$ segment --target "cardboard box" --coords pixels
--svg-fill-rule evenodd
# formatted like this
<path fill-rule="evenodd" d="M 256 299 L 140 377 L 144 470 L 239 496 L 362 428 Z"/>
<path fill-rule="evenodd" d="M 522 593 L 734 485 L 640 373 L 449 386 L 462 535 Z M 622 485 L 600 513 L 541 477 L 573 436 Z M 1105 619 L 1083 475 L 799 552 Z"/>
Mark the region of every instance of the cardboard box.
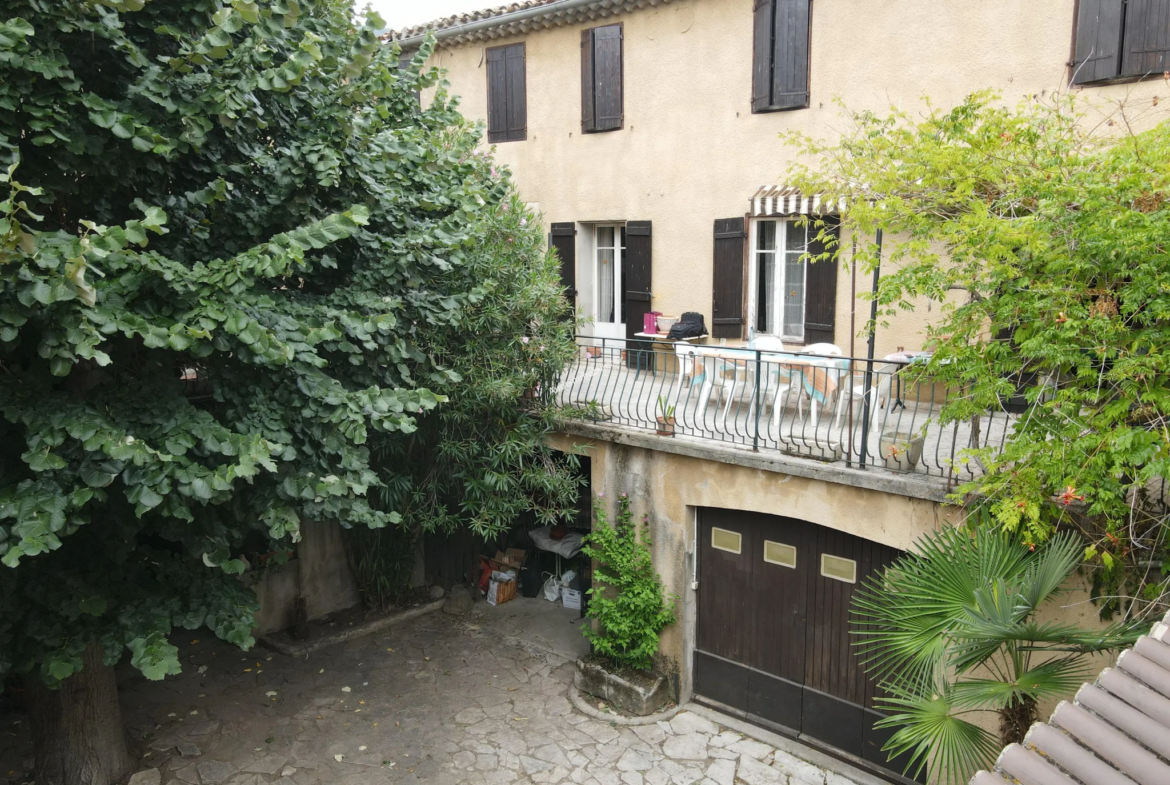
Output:
<path fill-rule="evenodd" d="M 581 610 L 582 595 L 582 591 L 566 588 L 562 588 L 561 595 L 563 606 L 568 609 Z"/>
<path fill-rule="evenodd" d="M 503 570 L 513 569 L 518 571 L 525 563 L 527 552 L 522 549 L 510 548 L 505 551 L 497 551 L 493 560 L 497 566 L 496 569 Z"/>

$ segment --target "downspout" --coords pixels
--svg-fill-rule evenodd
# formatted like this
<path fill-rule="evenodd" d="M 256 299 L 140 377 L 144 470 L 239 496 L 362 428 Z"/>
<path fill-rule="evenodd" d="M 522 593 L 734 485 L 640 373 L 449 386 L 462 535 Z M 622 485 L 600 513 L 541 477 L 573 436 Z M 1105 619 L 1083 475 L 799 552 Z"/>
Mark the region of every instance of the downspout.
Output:
<path fill-rule="evenodd" d="M 430 31 L 437 41 L 459 36 L 469 35 L 489 29 L 571 10 L 590 5 L 596 4 L 599 0 L 557 0 L 554 2 L 506 14 L 473 21 L 451 27 Z M 403 50 L 416 48 L 425 40 L 427 33 L 396 40 Z"/>

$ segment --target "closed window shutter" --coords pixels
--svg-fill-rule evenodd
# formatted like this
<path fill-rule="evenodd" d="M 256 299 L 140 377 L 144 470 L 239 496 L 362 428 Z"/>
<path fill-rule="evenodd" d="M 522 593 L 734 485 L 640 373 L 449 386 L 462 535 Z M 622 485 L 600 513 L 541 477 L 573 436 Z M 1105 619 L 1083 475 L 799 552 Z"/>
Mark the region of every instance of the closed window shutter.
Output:
<path fill-rule="evenodd" d="M 1124 44 L 1121 65 L 1121 76 L 1142 76 L 1170 71 L 1170 0 L 1128 0 L 1125 15 Z"/>
<path fill-rule="evenodd" d="M 582 30 L 581 49 L 581 87 L 582 109 L 582 132 L 590 132 L 596 130 L 594 108 L 593 29 Z"/>
<path fill-rule="evenodd" d="M 774 109 L 803 108 L 809 106 L 809 62 L 810 0 L 774 0 L 775 6 L 773 35 L 772 86 L 771 104 Z"/>
<path fill-rule="evenodd" d="M 755 0 L 753 23 L 753 69 L 752 92 L 752 110 L 756 112 L 765 110 L 769 107 L 771 99 L 772 39 L 774 0 Z"/>
<path fill-rule="evenodd" d="M 1121 60 L 1120 56 L 1124 0 L 1079 0 L 1073 73 L 1073 84 L 1088 83 L 1116 77 L 1120 74 Z"/>
<path fill-rule="evenodd" d="M 624 287 L 626 338 L 636 340 L 636 334 L 643 331 L 644 317 L 651 310 L 652 256 L 652 221 L 627 221 L 626 226 L 626 247 L 623 259 L 622 279 Z"/>
<path fill-rule="evenodd" d="M 487 49 L 488 106 L 488 143 L 525 140 L 526 136 L 526 102 L 525 45 L 521 43 L 507 46 Z"/>
<path fill-rule="evenodd" d="M 526 58 L 525 45 L 521 43 L 507 47 L 505 51 L 505 66 L 508 102 L 507 115 L 507 139 L 511 141 L 524 140 L 526 136 L 526 79 L 525 64 Z"/>
<path fill-rule="evenodd" d="M 585 30 L 582 34 L 582 131 L 587 132 L 621 129 L 623 122 L 623 107 L 622 24 L 617 24 Z"/>
<path fill-rule="evenodd" d="M 504 48 L 492 48 L 487 50 L 488 110 L 488 143 L 507 141 L 507 93 L 505 55 Z"/>
<path fill-rule="evenodd" d="M 552 223 L 550 242 L 560 261 L 560 275 L 566 298 L 570 304 L 572 312 L 576 311 L 576 274 L 575 269 L 576 231 L 574 222 Z"/>
<path fill-rule="evenodd" d="M 742 338 L 744 321 L 743 308 L 744 250 L 746 237 L 744 217 L 716 220 L 714 224 L 713 297 L 711 336 L 717 338 Z"/>
<path fill-rule="evenodd" d="M 601 131 L 622 128 L 623 118 L 622 49 L 622 28 L 620 24 L 596 28 L 594 32 L 594 53 L 596 130 Z"/>
<path fill-rule="evenodd" d="M 833 242 L 833 256 L 829 259 L 806 263 L 805 321 L 804 330 L 804 340 L 806 344 L 834 342 L 838 267 L 838 242 Z M 812 257 L 826 253 L 826 243 L 816 240 L 815 236 L 820 230 L 811 219 L 808 230 L 810 236 L 807 251 Z M 824 231 L 839 241 L 840 221 L 838 216 L 824 216 Z"/>

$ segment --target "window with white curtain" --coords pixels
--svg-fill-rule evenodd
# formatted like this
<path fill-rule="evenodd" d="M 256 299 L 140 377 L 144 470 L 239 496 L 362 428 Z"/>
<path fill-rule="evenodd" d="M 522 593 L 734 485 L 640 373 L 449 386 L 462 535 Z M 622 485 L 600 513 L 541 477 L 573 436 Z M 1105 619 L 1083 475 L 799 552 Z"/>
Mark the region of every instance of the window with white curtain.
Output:
<path fill-rule="evenodd" d="M 624 324 L 624 299 L 621 295 L 622 291 L 622 265 L 625 249 L 626 230 L 624 225 L 598 225 L 595 229 L 595 272 L 596 276 L 597 308 L 595 321 L 599 323 Z"/>
<path fill-rule="evenodd" d="M 797 220 L 769 220 L 756 220 L 754 243 L 754 274 L 755 332 L 797 341 L 804 340 L 806 272 L 806 263 L 801 259 L 807 248 L 808 227 L 799 225 Z"/>

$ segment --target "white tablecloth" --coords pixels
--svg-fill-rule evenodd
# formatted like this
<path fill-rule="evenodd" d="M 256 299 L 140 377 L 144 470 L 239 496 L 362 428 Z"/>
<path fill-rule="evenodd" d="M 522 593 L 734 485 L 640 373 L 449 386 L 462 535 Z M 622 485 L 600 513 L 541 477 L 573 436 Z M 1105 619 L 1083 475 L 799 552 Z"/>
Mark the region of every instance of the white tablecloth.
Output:
<path fill-rule="evenodd" d="M 562 540 L 556 540 L 551 537 L 552 525 L 530 530 L 529 535 L 537 548 L 546 551 L 552 552 L 566 558 L 571 558 L 581 551 L 583 544 L 583 535 L 578 532 L 570 530 Z"/>

